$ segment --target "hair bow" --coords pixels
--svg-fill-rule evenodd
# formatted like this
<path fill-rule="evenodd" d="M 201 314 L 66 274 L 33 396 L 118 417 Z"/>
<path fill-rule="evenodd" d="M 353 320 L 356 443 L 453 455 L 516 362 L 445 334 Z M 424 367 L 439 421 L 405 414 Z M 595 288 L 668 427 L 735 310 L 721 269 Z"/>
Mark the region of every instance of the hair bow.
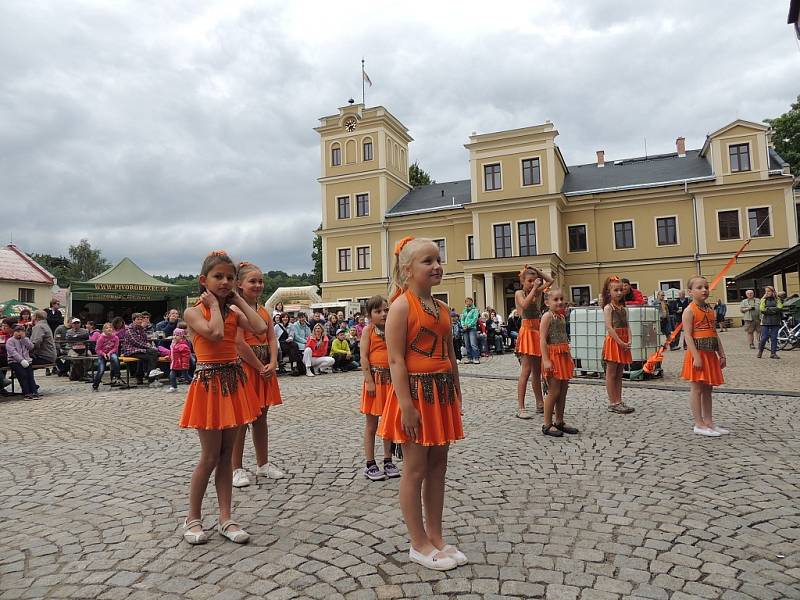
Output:
<path fill-rule="evenodd" d="M 619 282 L 621 281 L 619 277 L 620 276 L 614 275 L 609 277 L 609 282 Z"/>
<path fill-rule="evenodd" d="M 399 256 L 402 250 L 408 242 L 412 241 L 415 238 L 412 236 L 406 236 L 397 242 L 395 246 L 394 252 L 395 256 Z"/>
<path fill-rule="evenodd" d="M 207 255 L 209 256 L 227 256 L 227 252 L 224 250 L 219 249 L 221 250 L 216 250 L 212 251 Z"/>

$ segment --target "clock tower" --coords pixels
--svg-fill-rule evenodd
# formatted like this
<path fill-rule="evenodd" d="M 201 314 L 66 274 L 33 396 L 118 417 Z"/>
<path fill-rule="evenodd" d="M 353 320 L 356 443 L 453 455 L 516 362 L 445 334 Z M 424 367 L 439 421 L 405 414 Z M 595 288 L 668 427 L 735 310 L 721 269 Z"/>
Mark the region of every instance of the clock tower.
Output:
<path fill-rule="evenodd" d="M 320 134 L 322 222 L 321 228 L 323 263 L 323 299 L 361 301 L 373 294 L 385 293 L 390 273 L 390 255 L 384 217 L 387 211 L 410 190 L 408 178 L 408 145 L 412 140 L 405 126 L 382 106 L 367 108 L 362 104 L 351 104 L 339 109 L 338 114 L 321 118 L 319 126 L 314 129 Z"/>

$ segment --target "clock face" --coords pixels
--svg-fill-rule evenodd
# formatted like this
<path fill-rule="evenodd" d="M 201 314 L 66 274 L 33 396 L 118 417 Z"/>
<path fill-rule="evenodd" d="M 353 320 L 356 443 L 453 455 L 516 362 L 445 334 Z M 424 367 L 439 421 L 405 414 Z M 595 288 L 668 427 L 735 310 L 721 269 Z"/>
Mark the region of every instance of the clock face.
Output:
<path fill-rule="evenodd" d="M 352 117 L 350 117 L 344 122 L 344 126 L 345 130 L 349 132 L 353 132 L 355 130 L 356 126 L 356 119 Z"/>

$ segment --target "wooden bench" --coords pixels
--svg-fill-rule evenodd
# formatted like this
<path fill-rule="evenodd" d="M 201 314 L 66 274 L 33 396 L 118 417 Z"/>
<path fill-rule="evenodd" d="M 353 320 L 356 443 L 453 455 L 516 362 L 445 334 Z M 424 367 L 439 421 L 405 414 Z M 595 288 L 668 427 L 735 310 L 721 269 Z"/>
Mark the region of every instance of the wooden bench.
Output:
<path fill-rule="evenodd" d="M 11 393 L 15 395 L 15 384 L 16 378 L 13 370 L 9 367 L 5 367 L 1 370 L 5 371 L 8 377 L 11 382 Z M 44 369 L 55 369 L 57 365 L 53 364 L 33 364 L 32 367 L 34 371 Z"/>

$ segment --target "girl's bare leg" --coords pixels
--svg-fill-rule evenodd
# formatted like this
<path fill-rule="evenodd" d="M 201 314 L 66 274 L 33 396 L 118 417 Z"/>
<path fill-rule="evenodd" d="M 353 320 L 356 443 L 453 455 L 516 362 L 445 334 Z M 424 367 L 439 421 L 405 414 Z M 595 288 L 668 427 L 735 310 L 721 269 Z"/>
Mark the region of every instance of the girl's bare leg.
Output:
<path fill-rule="evenodd" d="M 532 365 L 531 357 L 527 355 L 521 355 L 521 368 L 517 386 L 518 410 L 525 410 L 525 396 L 529 377 L 531 373 Z"/>
<path fill-rule="evenodd" d="M 560 390 L 563 383 L 554 377 L 548 377 L 547 381 L 548 385 L 548 391 L 547 395 L 544 399 L 544 425 L 548 426 L 552 425 L 553 419 L 552 419 L 557 400 L 560 395 Z"/>
<path fill-rule="evenodd" d="M 690 408 L 694 422 L 695 427 L 705 428 L 706 426 L 703 420 L 702 403 L 702 390 L 703 384 L 698 382 L 690 382 L 690 389 L 689 400 Z"/>
<path fill-rule="evenodd" d="M 530 357 L 531 365 L 531 385 L 536 401 L 536 407 L 540 409 L 543 405 L 542 380 L 541 366 L 542 362 L 541 357 L 535 356 Z"/>
<path fill-rule="evenodd" d="M 237 429 L 237 435 L 232 452 L 232 469 L 239 469 L 243 468 L 243 456 L 248 426 L 245 425 Z"/>
<path fill-rule="evenodd" d="M 425 528 L 429 541 L 439 549 L 445 545 L 442 533 L 442 522 L 445 488 L 445 482 L 449 445 L 430 447 L 428 454 L 428 466 L 426 476 L 423 483 L 423 503 L 425 514 Z"/>
<path fill-rule="evenodd" d="M 400 505 L 404 520 L 409 534 L 411 545 L 415 550 L 423 554 L 429 554 L 434 548 L 426 532 L 423 521 L 422 498 L 422 490 L 423 482 L 427 476 L 429 448 L 412 442 L 403 443 L 404 468 L 399 490 Z"/>
<path fill-rule="evenodd" d="M 221 442 L 215 474 L 215 485 L 217 493 L 219 506 L 219 524 L 224 523 L 231 519 L 232 486 L 232 467 L 231 460 L 234 443 L 240 430 L 245 429 L 241 427 L 226 429 L 221 431 Z M 240 528 L 233 526 L 229 529 L 234 532 Z"/>
<path fill-rule="evenodd" d="M 189 492 L 189 508 L 186 520 L 202 519 L 202 503 L 210 477 L 218 463 L 222 441 L 222 430 L 197 430 L 201 447 L 200 459 L 192 474 Z M 200 526 L 195 526 L 190 531 L 200 532 Z"/>
<path fill-rule="evenodd" d="M 555 423 L 564 424 L 565 401 L 569 385 L 569 381 L 560 381 L 560 390 L 555 405 Z"/>
<path fill-rule="evenodd" d="M 268 407 L 264 407 L 261 415 L 252 424 L 252 437 L 255 450 L 256 461 L 258 467 L 265 465 L 268 461 L 268 430 L 267 415 Z"/>
<path fill-rule="evenodd" d="M 617 370 L 616 381 L 617 386 L 616 403 L 622 403 L 623 399 L 623 378 L 624 366 L 618 363 L 616 366 Z"/>
<path fill-rule="evenodd" d="M 391 459 L 392 457 L 392 443 L 390 440 L 384 439 L 383 442 L 384 459 Z"/>
<path fill-rule="evenodd" d="M 607 392 L 609 406 L 615 404 L 619 401 L 616 398 L 616 389 L 617 391 L 615 376 L 616 378 L 616 363 L 608 362 L 606 364 L 605 384 Z"/>
<path fill-rule="evenodd" d="M 367 461 L 375 461 L 375 438 L 378 426 L 379 417 L 374 415 L 365 415 L 364 447 L 365 454 Z M 386 443 L 384 440 L 384 448 L 386 447 Z"/>
<path fill-rule="evenodd" d="M 702 384 L 702 403 L 701 401 L 702 419 L 705 427 L 709 428 L 713 428 L 712 401 L 713 386 Z"/>

